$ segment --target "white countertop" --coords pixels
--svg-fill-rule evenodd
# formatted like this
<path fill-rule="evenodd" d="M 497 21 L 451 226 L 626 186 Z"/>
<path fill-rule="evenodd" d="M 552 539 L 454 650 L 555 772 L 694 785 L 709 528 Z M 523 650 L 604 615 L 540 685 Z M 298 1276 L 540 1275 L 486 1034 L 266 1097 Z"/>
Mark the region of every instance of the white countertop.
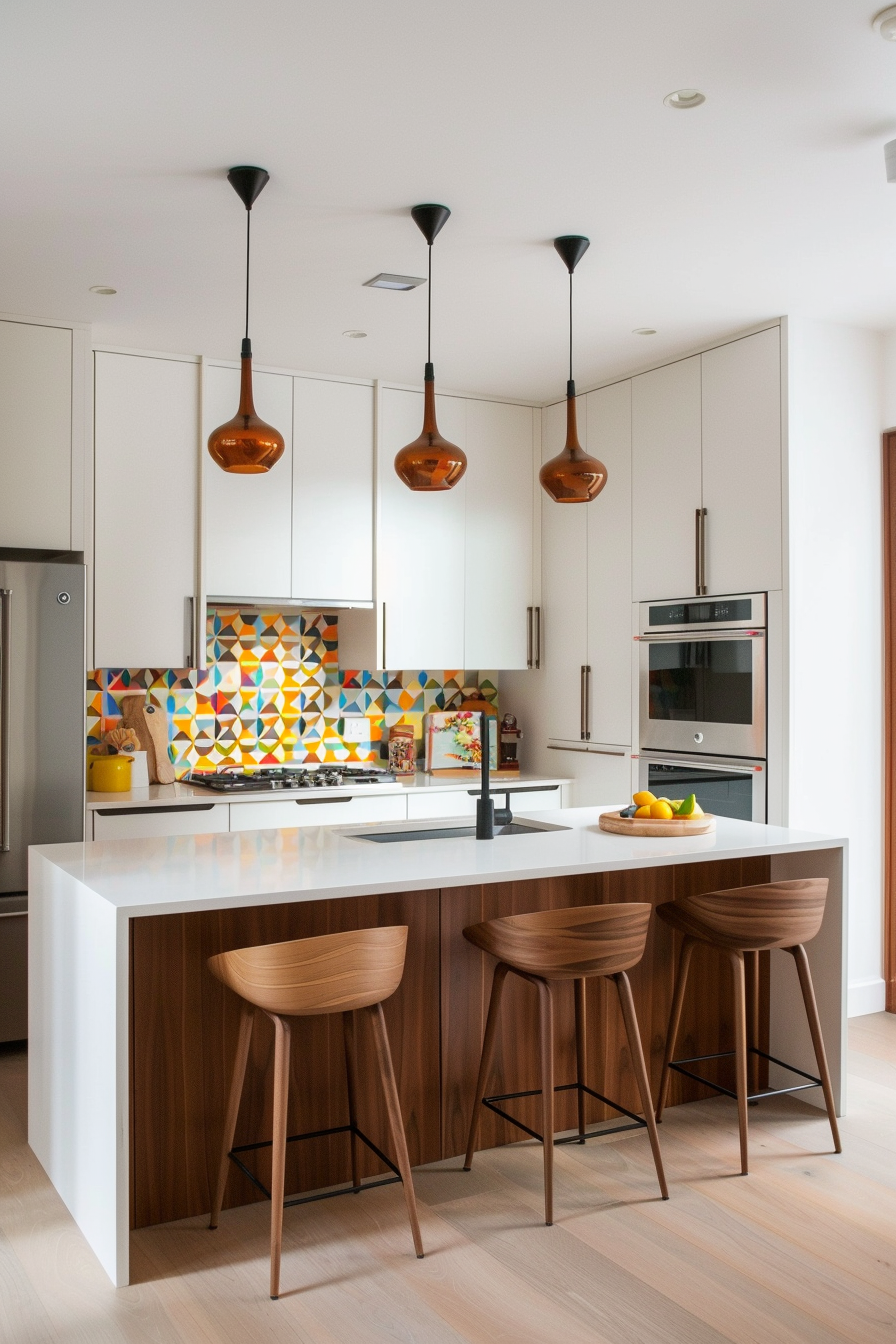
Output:
<path fill-rule="evenodd" d="M 646 839 L 608 834 L 598 829 L 598 814 L 620 804 L 537 813 L 533 822 L 563 826 L 569 829 L 495 838 L 492 842 L 461 838 L 382 845 L 356 838 L 359 832 L 422 828 L 420 823 L 311 827 L 137 840 L 119 840 L 34 847 L 30 854 L 45 858 L 127 917 L 459 886 L 531 879 L 844 847 L 845 839 L 718 817 L 716 832 L 688 838 Z M 461 824 L 455 821 L 428 823 L 429 827 Z M 526 817 L 522 798 L 514 815 Z"/>
<path fill-rule="evenodd" d="M 234 803 L 284 800 L 311 793 L 311 789 L 242 791 L 228 794 L 187 782 L 165 785 L 156 784 L 132 789 L 126 792 L 87 792 L 87 810 L 144 807 L 171 807 L 206 802 Z M 384 783 L 361 784 L 348 782 L 344 785 L 320 791 L 320 796 L 339 796 L 348 793 L 354 796 L 395 794 L 402 792 L 439 792 L 460 791 L 479 788 L 480 772 L 471 770 L 466 778 L 438 776 L 418 771 L 415 776 Z M 492 771 L 492 791 L 497 794 L 507 788 L 564 785 L 570 783 L 570 779 L 518 773 L 499 775 Z"/>

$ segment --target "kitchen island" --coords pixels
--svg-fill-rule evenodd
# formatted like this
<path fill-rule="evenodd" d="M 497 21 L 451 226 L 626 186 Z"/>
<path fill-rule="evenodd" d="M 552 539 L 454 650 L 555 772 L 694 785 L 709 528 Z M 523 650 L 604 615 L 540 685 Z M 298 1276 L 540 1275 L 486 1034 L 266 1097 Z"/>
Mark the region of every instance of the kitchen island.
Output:
<path fill-rule="evenodd" d="M 842 1110 L 845 1019 L 845 840 L 720 818 L 714 834 L 670 840 L 619 837 L 598 830 L 599 807 L 538 813 L 533 825 L 558 827 L 484 842 L 454 838 L 383 844 L 364 840 L 364 834 L 398 827 L 312 827 L 39 847 L 31 850 L 29 1143 L 115 1284 L 128 1283 L 129 1229 L 207 1211 L 238 1015 L 238 1004 L 206 970 L 206 957 L 222 950 L 357 927 L 399 923 L 409 926 L 405 979 L 385 1006 L 412 1163 L 420 1164 L 463 1152 L 491 975 L 481 955 L 462 938 L 463 926 L 517 911 L 622 900 L 666 901 L 682 894 L 797 877 L 824 876 L 831 882 L 821 934 L 808 946 L 838 1108 Z M 335 1019 L 303 1019 L 295 1030 L 290 1133 L 344 1123 L 346 1098 Z M 804 1068 L 815 1068 L 790 957 L 764 958 L 761 1032 L 770 1053 Z M 631 977 L 649 1067 L 656 1086 L 671 992 L 675 951 L 672 931 L 654 919 L 644 958 Z M 719 959 L 698 954 L 682 1036 L 691 1054 L 730 1049 L 729 973 Z M 499 1091 L 538 1088 L 535 998 L 521 982 L 510 991 L 494 1070 Z M 617 1014 L 601 982 L 589 982 L 589 1019 L 599 1014 L 602 1028 L 590 1032 L 589 1081 L 599 1091 L 638 1108 Z M 286 1183 L 293 1191 L 325 1188 L 347 1178 L 348 1146 L 333 1138 L 292 1145 Z M 270 1041 L 260 1026 L 255 1036 L 236 1141 L 250 1142 L 270 1134 Z M 557 1016 L 558 1076 L 572 1067 L 572 994 Z M 372 1086 L 358 1099 L 361 1126 L 379 1142 L 385 1131 L 380 1100 Z M 519 1133 L 491 1114 L 483 1122 L 481 1146 L 516 1141 Z M 230 1205 L 259 1197 L 247 1179 L 235 1171 L 227 1187 Z M 707 1094 L 681 1077 L 673 1104 Z M 596 1103 L 591 1121 L 611 1115 Z M 561 1107 L 559 1124 L 573 1124 Z"/>

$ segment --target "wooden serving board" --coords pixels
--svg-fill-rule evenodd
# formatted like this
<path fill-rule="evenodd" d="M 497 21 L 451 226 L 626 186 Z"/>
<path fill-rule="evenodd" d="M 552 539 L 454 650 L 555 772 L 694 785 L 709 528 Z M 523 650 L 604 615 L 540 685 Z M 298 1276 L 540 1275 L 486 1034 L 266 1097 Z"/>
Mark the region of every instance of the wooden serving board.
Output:
<path fill-rule="evenodd" d="M 713 832 L 716 828 L 715 817 L 709 813 L 695 818 L 670 819 L 666 820 L 646 818 L 623 818 L 619 812 L 606 812 L 599 816 L 599 828 L 610 833 L 633 836 L 663 838 L 692 836 Z"/>
<path fill-rule="evenodd" d="M 147 705 L 145 692 L 123 695 L 121 704 L 123 724 L 136 732 L 141 748 L 147 751 L 147 763 L 150 782 L 165 784 L 175 782 L 175 773 L 168 750 L 168 732 L 167 717 L 163 709 L 154 704 Z"/>

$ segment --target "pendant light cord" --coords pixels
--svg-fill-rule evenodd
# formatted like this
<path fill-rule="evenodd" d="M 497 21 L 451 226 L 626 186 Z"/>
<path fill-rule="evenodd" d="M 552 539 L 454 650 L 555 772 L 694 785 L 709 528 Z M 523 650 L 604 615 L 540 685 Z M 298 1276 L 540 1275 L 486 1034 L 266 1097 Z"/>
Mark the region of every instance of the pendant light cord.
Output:
<path fill-rule="evenodd" d="M 248 340 L 249 336 L 249 294 L 250 272 L 250 231 L 251 209 L 247 209 L 247 233 L 246 256 L 246 289 L 245 312 L 245 339 Z"/>
<path fill-rule="evenodd" d="M 570 270 L 569 279 L 569 377 L 570 383 L 573 379 L 573 274 Z"/>
<path fill-rule="evenodd" d="M 427 325 L 427 364 L 431 363 L 431 321 L 432 299 L 432 243 L 429 243 L 428 252 L 428 302 Z"/>

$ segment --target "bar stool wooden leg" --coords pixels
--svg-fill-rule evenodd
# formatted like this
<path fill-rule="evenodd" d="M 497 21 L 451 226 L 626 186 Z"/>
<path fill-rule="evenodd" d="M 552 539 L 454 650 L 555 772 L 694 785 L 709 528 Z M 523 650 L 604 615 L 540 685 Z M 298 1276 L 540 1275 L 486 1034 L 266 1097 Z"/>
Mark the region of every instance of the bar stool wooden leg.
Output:
<path fill-rule="evenodd" d="M 638 1084 L 644 1116 L 646 1123 L 657 1175 L 663 1200 L 669 1197 L 653 1110 L 649 1081 L 629 978 L 624 971 L 613 976 L 621 1006 L 632 1063 Z"/>
<path fill-rule="evenodd" d="M 355 1095 L 355 1051 L 354 1018 L 353 1012 L 347 1011 L 342 1014 L 344 1050 L 346 1073 L 349 1121 L 351 1126 L 350 1145 L 350 1152 L 352 1185 L 356 1190 L 360 1188 L 358 1156 L 358 1139 L 355 1132 L 356 1120 Z"/>
<path fill-rule="evenodd" d="M 689 967 L 695 943 L 693 938 L 685 936 L 682 944 L 677 971 L 673 1000 L 667 1034 L 666 1046 L 660 1084 L 659 1097 L 656 1112 L 656 1122 L 661 1123 L 662 1114 L 668 1098 L 668 1091 L 671 1078 L 670 1063 L 674 1056 L 674 1051 L 682 1013 Z"/>
<path fill-rule="evenodd" d="M 833 1093 L 810 968 L 804 946 L 802 944 L 786 949 L 794 958 L 798 974 L 816 1059 L 834 1142 L 835 1152 L 840 1153 L 842 1149 L 835 1109 Z"/>
<path fill-rule="evenodd" d="M 581 1143 L 585 1143 L 585 1095 L 581 1088 L 586 1079 L 586 980 L 582 978 L 574 980 L 575 1010 L 576 1057 L 576 1075 L 578 1086 L 577 1096 L 578 1128 Z"/>
<path fill-rule="evenodd" d="M 744 952 L 747 995 L 748 1023 L 748 1034 L 747 1041 L 748 1047 L 759 1048 L 759 1038 L 760 995 L 759 990 L 759 954 L 756 950 Z M 759 1090 L 759 1057 L 748 1052 L 749 1070 L 749 1090 L 754 1093 Z"/>
<path fill-rule="evenodd" d="M 275 1041 L 273 1104 L 273 1132 L 271 1188 L 271 1264 L 270 1297 L 277 1300 L 279 1293 L 285 1172 L 285 1163 L 291 1031 L 291 1025 L 288 1019 L 269 1013 L 274 1024 Z"/>
<path fill-rule="evenodd" d="M 734 984 L 735 1042 L 736 1085 L 742 1174 L 748 1174 L 749 1169 L 748 1148 L 748 1132 L 747 1035 L 744 954 L 733 951 L 728 953 L 732 965 Z"/>
<path fill-rule="evenodd" d="M 231 1083 L 225 1116 L 221 1158 L 217 1184 L 210 1216 L 209 1229 L 213 1230 L 217 1228 L 230 1167 L 229 1153 L 233 1145 L 253 1028 L 255 1009 L 243 1001 Z"/>
<path fill-rule="evenodd" d="M 398 1167 L 401 1176 L 411 1230 L 417 1258 L 423 1258 L 423 1249 L 405 1134 L 393 1065 L 381 1002 L 369 1008 L 390 1129 Z"/>
<path fill-rule="evenodd" d="M 539 990 L 541 1072 L 545 1215 L 545 1224 L 550 1227 L 553 1222 L 553 1167 L 554 1145 L 554 1072 L 553 1043 L 553 1003 L 550 984 L 539 978 L 536 982 Z"/>
<path fill-rule="evenodd" d="M 494 972 L 479 1070 L 473 1104 L 467 1150 L 464 1162 L 464 1170 L 470 1171 L 479 1133 L 482 1101 L 485 1094 L 491 1070 L 501 997 L 509 967 L 503 963 L 498 963 Z"/>

